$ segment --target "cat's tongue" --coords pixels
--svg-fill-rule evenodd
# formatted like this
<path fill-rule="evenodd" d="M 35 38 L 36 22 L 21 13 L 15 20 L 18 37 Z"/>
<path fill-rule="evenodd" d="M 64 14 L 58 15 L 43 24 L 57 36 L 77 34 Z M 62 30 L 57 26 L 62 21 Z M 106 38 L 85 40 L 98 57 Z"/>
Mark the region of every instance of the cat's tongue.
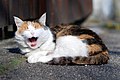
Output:
<path fill-rule="evenodd" d="M 31 47 L 32 47 L 36 46 L 36 43 L 31 43 Z"/>

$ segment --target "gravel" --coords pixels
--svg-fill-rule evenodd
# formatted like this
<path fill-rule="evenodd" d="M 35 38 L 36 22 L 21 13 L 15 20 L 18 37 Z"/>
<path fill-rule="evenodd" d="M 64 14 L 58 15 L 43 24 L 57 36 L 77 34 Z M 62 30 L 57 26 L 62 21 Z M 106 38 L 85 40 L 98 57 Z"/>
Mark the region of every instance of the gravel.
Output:
<path fill-rule="evenodd" d="M 108 47 L 110 51 L 110 59 L 108 64 L 102 65 L 89 65 L 85 66 L 81 65 L 71 65 L 73 66 L 65 65 L 64 66 L 58 65 L 49 65 L 40 63 L 30 64 L 28 63 L 24 60 L 17 66 L 13 68 L 8 70 L 8 71 L 1 75 L 0 76 L 0 80 L 120 80 L 120 40 L 120 31 L 110 30 L 109 31 L 104 29 L 102 29 L 106 31 L 102 31 L 105 33 L 100 34 L 100 35 L 105 43 Z M 8 49 L 13 48 L 17 48 L 16 42 L 15 44 L 13 37 L 12 39 L 4 40 L 0 42 L 0 64 L 6 64 L 12 59 L 22 57 L 24 56 L 19 54 L 9 52 Z"/>

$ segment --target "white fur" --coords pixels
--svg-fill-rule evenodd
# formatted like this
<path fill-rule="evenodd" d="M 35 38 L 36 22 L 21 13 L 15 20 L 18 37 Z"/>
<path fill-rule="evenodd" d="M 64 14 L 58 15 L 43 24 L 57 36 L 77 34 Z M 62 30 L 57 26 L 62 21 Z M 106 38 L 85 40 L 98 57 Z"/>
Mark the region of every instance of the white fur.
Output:
<path fill-rule="evenodd" d="M 55 43 L 53 43 L 53 36 L 52 33 L 49 31 L 49 29 L 48 29 L 49 34 L 50 35 L 49 38 L 46 40 L 46 42 L 39 47 L 40 47 L 32 51 L 31 52 L 26 54 L 26 57 L 28 57 L 35 54 L 36 55 L 36 54 L 42 54 L 42 55 L 44 54 L 45 55 L 49 52 L 53 51 L 55 47 Z M 45 51 L 47 51 L 45 52 Z M 42 38 L 41 39 L 42 39 Z M 42 53 L 41 53 L 42 52 Z M 44 53 L 43 52 L 44 52 Z M 46 52 L 47 52 L 47 53 Z"/>
<path fill-rule="evenodd" d="M 25 42 L 24 40 L 25 40 L 21 35 L 17 34 L 17 31 L 15 34 L 15 40 L 18 44 L 18 46 L 20 49 L 22 54 L 30 52 L 31 50 L 32 49 L 28 48 L 28 46 Z"/>
<path fill-rule="evenodd" d="M 72 57 L 77 56 L 88 56 L 87 49 L 87 45 L 86 44 L 82 42 L 82 40 L 75 36 L 62 36 L 64 37 L 59 37 L 57 40 L 57 44 L 56 49 L 54 53 L 59 54 L 61 55 L 59 56 L 68 56 Z"/>
<path fill-rule="evenodd" d="M 50 33 L 49 28 L 48 30 L 44 30 L 44 28 L 35 29 L 32 24 L 31 22 L 27 22 L 28 26 L 28 29 L 23 32 L 20 34 L 19 35 L 16 31 L 15 36 L 17 42 L 24 47 L 28 47 L 27 46 L 32 49 L 35 49 L 39 47 L 47 41 L 49 37 Z M 18 28 L 23 24 L 24 20 L 23 22 L 20 18 L 17 17 L 14 17 L 15 22 L 17 27 L 19 27 L 16 29 L 20 29 Z M 45 26 L 46 17 L 46 13 L 45 13 L 40 17 L 39 22 Z M 29 42 L 28 39 L 28 38 L 32 38 L 33 37 L 38 37 L 37 41 L 33 43 Z M 33 44 L 37 45 L 35 46 L 30 46 Z"/>
<path fill-rule="evenodd" d="M 42 28 L 36 29 L 34 28 L 31 22 L 27 22 L 28 26 L 28 29 L 21 33 L 18 33 L 16 30 L 15 37 L 17 43 L 18 41 L 19 47 L 22 51 L 22 53 L 25 53 L 30 52 L 31 54 L 31 50 L 32 52 L 34 48 L 35 50 L 39 48 L 37 47 L 41 47 L 38 49 L 43 50 L 53 50 L 55 45 L 52 41 L 53 41 L 52 33 L 50 31 L 48 27 L 45 31 L 44 26 L 47 27 L 45 24 L 46 18 L 46 13 L 45 13 L 40 17 L 39 22 L 44 25 Z M 20 28 L 19 27 L 25 22 L 23 21 L 19 18 L 14 16 L 14 20 L 16 24 L 17 28 L 18 26 L 17 30 L 18 29 Z M 28 38 L 32 38 L 33 37 L 38 37 L 37 41 L 35 42 L 36 46 L 32 47 L 31 45 L 32 43 L 28 41 Z"/>
<path fill-rule="evenodd" d="M 55 43 L 53 43 L 53 36 L 49 28 L 47 30 L 43 29 L 45 28 L 35 29 L 31 23 L 31 22 L 26 23 L 28 24 L 28 30 L 24 31 L 23 33 L 19 34 L 16 32 L 15 36 L 16 40 L 20 45 L 20 47 L 23 53 L 28 52 L 25 56 L 28 57 L 28 62 L 31 63 L 41 62 L 45 63 L 53 59 L 53 58 L 64 57 L 62 56 L 67 57 L 83 56 L 87 57 L 88 55 L 88 53 L 87 44 L 83 43 L 81 39 L 80 39 L 76 36 L 65 36 L 59 37 L 56 41 L 56 46 L 55 48 Z M 37 45 L 34 47 L 29 46 L 32 44 L 28 41 L 29 40 L 27 39 L 32 37 L 38 37 L 38 38 L 36 42 Z M 43 14 L 39 20 L 39 22 L 43 24 L 45 26 L 46 17 L 46 13 L 44 14 Z M 14 17 L 16 25 L 19 26 L 21 26 L 23 22 L 22 20 L 16 17 Z M 53 54 L 48 54 L 48 53 L 52 53 Z"/>
<path fill-rule="evenodd" d="M 39 34 L 38 33 L 35 33 L 36 35 L 35 34 L 36 38 L 38 36 L 37 44 L 36 47 L 32 48 L 31 49 L 30 44 L 31 43 L 27 42 L 27 38 L 29 38 L 31 36 L 32 37 L 29 33 L 25 31 L 24 33 L 23 31 L 24 36 L 20 36 L 20 34 L 16 34 L 15 36 L 17 43 L 18 41 L 19 47 L 22 51 L 23 53 L 32 54 L 33 53 L 34 54 L 38 52 L 40 52 L 35 49 L 40 49 L 42 51 L 47 51 L 45 50 L 50 51 L 52 51 L 54 49 L 55 45 L 52 41 L 53 41 L 53 36 L 48 27 L 48 30 L 41 29 L 41 33 L 39 33 L 40 34 L 43 34 L 41 35 L 37 35 Z M 34 53 L 32 52 L 34 48 L 35 52 Z M 29 52 L 31 53 L 26 53 Z"/>
<path fill-rule="evenodd" d="M 53 53 L 53 54 L 46 55 L 44 56 L 34 55 L 29 57 L 28 60 L 30 63 L 39 62 L 45 63 L 53 59 L 53 58 L 64 57 L 62 56 L 66 57 L 70 57 L 81 56 L 87 57 L 88 56 L 88 52 L 87 45 L 86 44 L 82 42 L 82 40 L 74 36 L 62 36 L 64 37 L 60 37 L 57 39 L 56 48 Z M 36 59 L 38 61 L 32 61 L 34 56 L 35 59 L 34 60 Z"/>
<path fill-rule="evenodd" d="M 45 27 L 46 21 L 46 13 L 44 13 L 39 20 L 39 22 L 41 22 Z"/>
<path fill-rule="evenodd" d="M 14 16 L 14 20 L 17 27 L 18 28 L 22 25 L 23 21 L 19 18 Z"/>
<path fill-rule="evenodd" d="M 26 54 L 26 57 L 28 57 L 28 62 L 31 63 L 41 62 L 42 61 L 38 60 L 42 58 L 40 57 L 47 56 L 48 53 L 53 51 L 55 47 L 55 43 L 53 43 L 53 35 L 52 34 L 48 29 L 49 33 L 49 37 L 47 41 L 41 46 L 39 46 L 41 47 L 33 51 L 31 51 L 31 52 Z"/>
<path fill-rule="evenodd" d="M 27 39 L 33 37 L 31 36 L 38 37 L 36 44 L 38 44 L 34 47 L 32 47 L 30 42 L 29 42 L 26 40 L 27 45 L 31 48 L 34 49 L 38 48 L 40 46 L 48 40 L 50 33 L 49 35 L 49 30 L 44 30 L 42 27 L 41 29 L 37 29 L 32 31 L 33 32 L 29 31 L 31 32 L 26 31 L 22 33 L 26 36 L 23 36 Z M 34 35 L 32 34 L 30 33 L 34 33 Z"/>

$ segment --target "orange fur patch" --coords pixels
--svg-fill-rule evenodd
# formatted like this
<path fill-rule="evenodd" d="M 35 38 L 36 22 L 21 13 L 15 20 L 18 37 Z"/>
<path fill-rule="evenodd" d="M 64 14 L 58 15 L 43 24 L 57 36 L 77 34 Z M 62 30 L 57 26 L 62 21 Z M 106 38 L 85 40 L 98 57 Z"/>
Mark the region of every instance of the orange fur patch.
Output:
<path fill-rule="evenodd" d="M 102 49 L 100 45 L 94 44 L 92 44 L 88 46 L 88 51 L 90 54 L 88 55 L 94 55 L 96 51 L 97 52 L 102 51 Z"/>
<path fill-rule="evenodd" d="M 102 53 L 102 54 L 106 55 L 110 55 L 108 53 L 108 51 L 105 51 L 103 52 Z"/>
<path fill-rule="evenodd" d="M 21 33 L 26 30 L 28 29 L 28 25 L 27 22 L 24 22 L 19 29 L 18 32 Z"/>
<path fill-rule="evenodd" d="M 43 27 L 43 25 L 39 23 L 35 22 L 32 22 L 34 28 L 35 26 L 35 29 L 39 29 L 39 28 Z"/>
<path fill-rule="evenodd" d="M 92 36 L 87 34 L 83 34 L 79 36 L 80 39 L 84 39 L 95 38 Z"/>
<path fill-rule="evenodd" d="M 22 33 L 24 31 L 28 29 L 28 24 L 30 24 L 36 29 L 42 28 L 43 26 L 43 25 L 37 22 L 33 22 L 27 21 L 29 22 L 24 22 L 20 27 L 18 31 L 18 33 Z"/>

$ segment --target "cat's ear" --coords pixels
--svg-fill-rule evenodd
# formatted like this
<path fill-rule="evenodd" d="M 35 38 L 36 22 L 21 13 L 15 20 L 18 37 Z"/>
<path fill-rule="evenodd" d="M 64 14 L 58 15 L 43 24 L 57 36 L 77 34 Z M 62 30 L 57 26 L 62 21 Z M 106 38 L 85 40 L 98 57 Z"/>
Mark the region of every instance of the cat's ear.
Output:
<path fill-rule="evenodd" d="M 18 29 L 23 23 L 23 21 L 19 18 L 14 16 L 14 20 L 17 27 Z"/>
<path fill-rule="evenodd" d="M 39 22 L 44 25 L 46 25 L 46 13 L 45 13 L 39 18 Z"/>

